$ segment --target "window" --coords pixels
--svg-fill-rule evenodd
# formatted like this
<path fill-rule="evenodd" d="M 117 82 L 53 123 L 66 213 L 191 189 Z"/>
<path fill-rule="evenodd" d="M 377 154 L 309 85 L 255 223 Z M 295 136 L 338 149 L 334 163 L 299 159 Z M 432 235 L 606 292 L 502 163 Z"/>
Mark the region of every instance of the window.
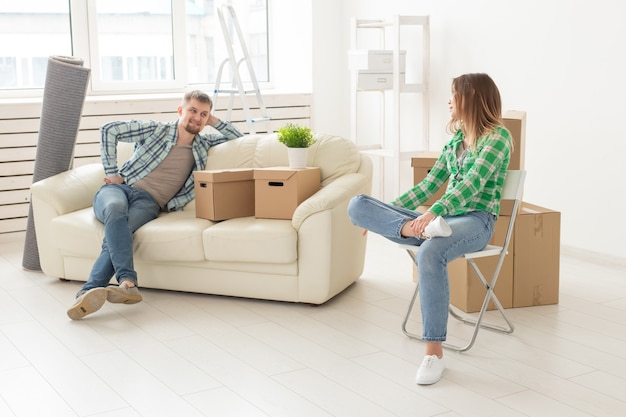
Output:
<path fill-rule="evenodd" d="M 0 0 L 0 62 L 0 89 L 4 90 L 42 88 L 45 82 L 45 70 L 47 66 L 47 60 L 50 55 L 72 55 L 69 4 L 67 0 L 40 0 L 22 1 Z"/>
<path fill-rule="evenodd" d="M 0 0 L 0 41 L 3 47 L 0 53 L 0 93 L 12 90 L 42 89 L 45 82 L 45 72 L 49 55 L 73 56 L 82 59 L 91 70 L 91 93 L 102 94 L 119 91 L 132 92 L 173 90 L 189 86 L 208 89 L 208 85 L 215 83 L 219 66 L 228 57 L 218 14 L 219 3 L 212 0 L 30 0 L 26 2 Z M 237 14 L 257 80 L 261 82 L 269 82 L 268 59 L 267 0 L 231 0 L 227 3 L 232 5 Z M 245 81 L 249 78 L 242 64 L 242 77 Z M 227 70 L 221 80 L 231 81 Z M 229 34 L 235 31 L 226 18 Z"/>

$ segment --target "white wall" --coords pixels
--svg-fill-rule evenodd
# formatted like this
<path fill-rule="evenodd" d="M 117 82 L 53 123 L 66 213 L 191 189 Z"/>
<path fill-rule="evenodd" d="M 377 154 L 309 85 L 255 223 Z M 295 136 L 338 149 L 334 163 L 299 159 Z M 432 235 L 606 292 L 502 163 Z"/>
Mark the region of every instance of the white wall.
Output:
<path fill-rule="evenodd" d="M 312 29 L 311 8 L 311 0 L 268 0 L 268 7 L 269 14 L 268 21 L 268 29 L 270 41 L 270 70 L 273 88 L 280 91 L 311 92 L 312 88 L 312 56 L 311 51 L 312 47 L 311 38 Z"/>
<path fill-rule="evenodd" d="M 312 19 L 312 87 L 315 130 L 349 136 L 349 74 L 347 60 L 350 38 L 349 21 L 351 17 L 370 18 L 388 18 L 396 14 L 431 15 L 431 150 L 438 150 L 447 138 L 444 128 L 448 118 L 447 102 L 452 78 L 466 72 L 488 72 L 500 87 L 505 109 L 527 111 L 526 153 L 525 166 L 528 171 L 524 200 L 562 212 L 562 245 L 622 258 L 626 258 L 626 222 L 618 212 L 622 198 L 626 144 L 621 123 L 625 110 L 626 85 L 623 81 L 626 68 L 623 58 L 623 41 L 626 37 L 626 25 L 621 24 L 622 8 L 620 0 L 597 0 L 593 2 L 549 0 L 504 1 L 500 0 L 389 0 L 382 2 L 375 0 L 298 0 L 311 15 L 305 19 Z"/>

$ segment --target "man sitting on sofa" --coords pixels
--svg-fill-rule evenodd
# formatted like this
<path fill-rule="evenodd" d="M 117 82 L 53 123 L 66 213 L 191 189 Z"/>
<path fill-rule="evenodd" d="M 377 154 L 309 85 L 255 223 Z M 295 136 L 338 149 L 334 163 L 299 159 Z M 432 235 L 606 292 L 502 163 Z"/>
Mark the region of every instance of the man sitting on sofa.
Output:
<path fill-rule="evenodd" d="M 133 234 L 138 228 L 157 217 L 160 211 L 177 211 L 194 198 L 193 171 L 204 169 L 210 147 L 243 135 L 235 126 L 211 116 L 212 102 L 208 94 L 195 90 L 185 94 L 182 103 L 178 108 L 179 120 L 168 123 L 152 121 L 122 121 L 105 124 L 101 129 L 101 154 L 105 173 L 104 184 L 95 195 L 93 207 L 96 218 L 104 224 L 104 236 L 101 253 L 94 264 L 88 279 L 76 296 L 76 301 L 66 313 L 71 319 L 77 320 L 100 309 L 105 302 L 132 304 L 140 302 L 142 298 L 138 290 L 137 274 L 133 264 Z M 118 169 L 117 160 L 117 145 L 119 141 L 135 143 L 134 155 Z M 220 134 L 200 133 L 208 125 L 216 129 Z M 119 285 L 108 285 L 114 274 Z"/>

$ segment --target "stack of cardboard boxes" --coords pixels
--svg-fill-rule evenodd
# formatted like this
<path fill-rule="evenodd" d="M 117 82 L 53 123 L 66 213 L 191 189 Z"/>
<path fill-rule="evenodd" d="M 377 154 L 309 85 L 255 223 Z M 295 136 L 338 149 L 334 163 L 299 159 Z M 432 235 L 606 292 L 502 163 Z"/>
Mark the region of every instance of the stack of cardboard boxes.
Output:
<path fill-rule="evenodd" d="M 553 304 L 558 303 L 559 289 L 560 235 L 560 213 L 556 211 L 528 203 L 523 200 L 515 225 L 511 242 L 494 291 L 499 300 L 505 308 Z M 451 295 L 451 304 L 466 312 L 475 312 L 480 310 L 486 292 L 479 279 L 467 261 L 462 258 L 449 263 L 448 267 Z M 508 168 L 512 170 L 524 169 L 524 156 L 526 113 L 519 111 L 508 111 L 504 117 L 504 123 L 514 137 L 514 148 Z M 421 181 L 435 162 L 440 153 L 424 152 L 412 157 L 412 165 L 414 173 L 414 183 Z M 504 240 L 509 222 L 512 208 L 512 201 L 502 201 L 500 215 L 496 223 L 494 235 L 490 243 L 496 245 L 501 245 Z M 497 257 L 477 259 L 477 265 L 489 281 L 496 267 Z M 446 184 L 440 191 L 422 206 L 424 211 L 443 194 Z M 414 279 L 418 280 L 417 271 L 414 267 Z M 496 308 L 490 304 L 489 309 Z"/>
<path fill-rule="evenodd" d="M 316 167 L 310 167 L 302 169 L 295 169 L 283 167 L 270 168 L 215 170 L 198 171 L 194 173 L 196 202 L 196 217 L 215 221 L 219 221 L 241 217 L 254 216 L 258 218 L 281 219 L 291 219 L 297 206 L 320 189 L 320 169 Z"/>

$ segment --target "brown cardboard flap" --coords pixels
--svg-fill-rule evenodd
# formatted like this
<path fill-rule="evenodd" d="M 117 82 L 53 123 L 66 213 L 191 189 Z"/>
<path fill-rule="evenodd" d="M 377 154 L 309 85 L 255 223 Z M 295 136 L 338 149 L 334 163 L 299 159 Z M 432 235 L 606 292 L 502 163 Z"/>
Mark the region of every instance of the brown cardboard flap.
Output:
<path fill-rule="evenodd" d="M 265 180 L 263 179 L 278 181 L 282 180 L 286 181 L 293 177 L 297 173 L 298 169 L 286 168 L 278 167 L 276 168 L 267 168 L 255 169 L 254 174 L 254 179 L 257 180 Z M 306 168 L 302 169 L 305 170 Z"/>
<path fill-rule="evenodd" d="M 216 183 L 253 180 L 253 169 L 249 168 L 243 168 L 241 169 L 215 170 L 203 170 L 194 172 L 194 180 L 201 182 L 209 182 Z"/>

